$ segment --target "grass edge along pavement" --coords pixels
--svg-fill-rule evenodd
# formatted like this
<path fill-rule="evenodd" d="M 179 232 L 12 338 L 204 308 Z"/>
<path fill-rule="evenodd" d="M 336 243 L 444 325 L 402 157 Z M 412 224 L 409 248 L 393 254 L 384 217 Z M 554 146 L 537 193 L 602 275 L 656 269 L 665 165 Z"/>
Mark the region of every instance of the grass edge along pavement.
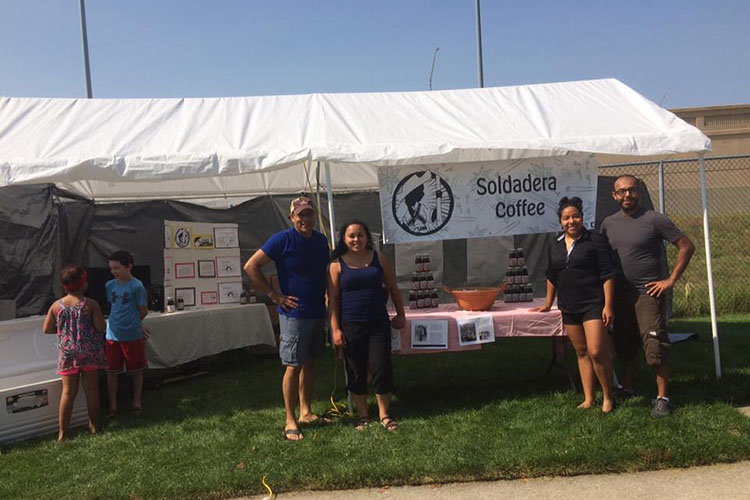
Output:
<path fill-rule="evenodd" d="M 750 421 L 732 407 L 749 403 L 750 315 L 722 316 L 720 326 L 724 379 L 715 382 L 710 324 L 706 318 L 675 321 L 670 330 L 699 332 L 699 339 L 674 345 L 673 397 L 678 406 L 673 417 L 656 421 L 649 418 L 650 399 L 654 390 L 651 376 L 641 363 L 639 398 L 622 403 L 614 415 L 604 415 L 598 410 L 579 411 L 575 407 L 581 396 L 569 390 L 564 372 L 545 373 L 550 353 L 549 339 L 504 339 L 475 352 L 416 355 L 394 358 L 397 392 L 392 409 L 402 426 L 392 434 L 376 424 L 359 433 L 347 422 L 325 427 L 308 427 L 301 444 L 282 441 L 283 410 L 280 398 L 281 369 L 275 357 L 261 358 L 249 366 L 233 355 L 210 375 L 163 386 L 146 393 L 146 415 L 119 415 L 99 436 L 92 437 L 79 430 L 71 440 L 56 446 L 51 436 L 3 447 L 0 457 L 0 498 L 62 499 L 67 498 L 223 498 L 267 493 L 260 480 L 265 475 L 274 491 L 351 488 L 648 470 L 750 459 Z M 319 363 L 315 410 L 322 411 L 333 383 L 332 356 Z M 569 365 L 574 370 L 574 358 L 570 350 Z"/>

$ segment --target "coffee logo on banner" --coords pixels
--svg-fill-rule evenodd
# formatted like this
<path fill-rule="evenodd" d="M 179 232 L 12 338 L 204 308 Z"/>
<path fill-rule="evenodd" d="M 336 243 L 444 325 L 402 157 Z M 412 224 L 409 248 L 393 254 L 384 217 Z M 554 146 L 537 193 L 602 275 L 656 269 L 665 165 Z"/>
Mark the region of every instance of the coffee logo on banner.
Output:
<path fill-rule="evenodd" d="M 174 236 L 175 244 L 180 248 L 188 248 L 190 244 L 191 240 L 191 234 L 189 228 L 180 228 L 175 231 L 175 238 Z"/>
<path fill-rule="evenodd" d="M 450 220 L 454 207 L 454 198 L 452 190 L 448 183 L 437 172 L 419 171 L 408 175 L 401 180 L 394 191 L 391 202 L 393 217 L 401 228 L 411 235 L 420 236 L 433 234 L 443 228 Z"/>

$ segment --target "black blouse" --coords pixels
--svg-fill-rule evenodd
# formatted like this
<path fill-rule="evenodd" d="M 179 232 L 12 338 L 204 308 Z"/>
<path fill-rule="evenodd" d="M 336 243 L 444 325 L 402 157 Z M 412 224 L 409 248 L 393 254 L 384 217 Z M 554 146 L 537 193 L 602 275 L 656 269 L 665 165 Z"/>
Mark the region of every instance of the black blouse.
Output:
<path fill-rule="evenodd" d="M 568 256 L 565 241 L 565 233 L 560 234 L 548 247 L 548 265 L 545 277 L 557 288 L 559 310 L 570 313 L 579 313 L 584 312 L 593 306 L 604 306 L 603 282 L 607 279 L 615 276 L 616 270 L 612 256 L 612 250 L 606 237 L 598 233 L 584 230 Z"/>

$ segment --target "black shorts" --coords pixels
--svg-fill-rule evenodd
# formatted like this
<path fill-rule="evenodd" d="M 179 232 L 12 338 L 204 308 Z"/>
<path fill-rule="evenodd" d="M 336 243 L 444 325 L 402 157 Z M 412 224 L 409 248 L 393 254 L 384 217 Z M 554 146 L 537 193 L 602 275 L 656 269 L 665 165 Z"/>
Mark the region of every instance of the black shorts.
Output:
<path fill-rule="evenodd" d="M 573 313 L 564 311 L 561 311 L 562 314 L 563 324 L 574 325 L 582 325 L 584 322 L 597 319 L 602 320 L 602 314 L 603 306 L 599 305 L 595 305 L 582 312 Z"/>

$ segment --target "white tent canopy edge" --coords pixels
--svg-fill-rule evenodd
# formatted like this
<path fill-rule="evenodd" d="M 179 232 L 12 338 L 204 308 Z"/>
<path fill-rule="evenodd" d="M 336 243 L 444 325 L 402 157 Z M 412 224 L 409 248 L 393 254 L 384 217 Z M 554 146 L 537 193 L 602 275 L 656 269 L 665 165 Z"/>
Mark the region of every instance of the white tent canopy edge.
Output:
<path fill-rule="evenodd" d="M 308 182 L 298 169 L 288 168 L 304 162 L 325 162 L 329 196 L 334 192 L 377 189 L 376 168 L 390 165 L 456 163 L 561 155 L 571 151 L 631 155 L 654 155 L 694 152 L 701 156 L 702 188 L 706 190 L 702 157 L 712 147 L 708 137 L 615 79 L 604 79 L 521 86 L 440 91 L 187 99 L 94 99 L 0 98 L 0 186 L 48 182 L 96 200 L 246 196 L 305 190 Z M 704 226 L 717 378 L 720 374 L 713 281 L 711 274 L 708 211 L 704 194 Z M 337 170 L 331 182 L 330 167 Z"/>
<path fill-rule="evenodd" d="M 333 170 L 333 192 L 377 189 L 376 167 L 391 165 L 457 163 L 561 155 L 570 151 L 632 155 L 646 155 L 710 151 L 710 140 L 699 131 L 615 79 L 509 87 L 422 92 L 335 94 L 197 99 L 84 99 L 0 98 L 0 185 L 49 182 L 97 200 L 253 195 L 300 191 L 306 183 L 297 166 L 303 162 L 327 162 Z"/>

